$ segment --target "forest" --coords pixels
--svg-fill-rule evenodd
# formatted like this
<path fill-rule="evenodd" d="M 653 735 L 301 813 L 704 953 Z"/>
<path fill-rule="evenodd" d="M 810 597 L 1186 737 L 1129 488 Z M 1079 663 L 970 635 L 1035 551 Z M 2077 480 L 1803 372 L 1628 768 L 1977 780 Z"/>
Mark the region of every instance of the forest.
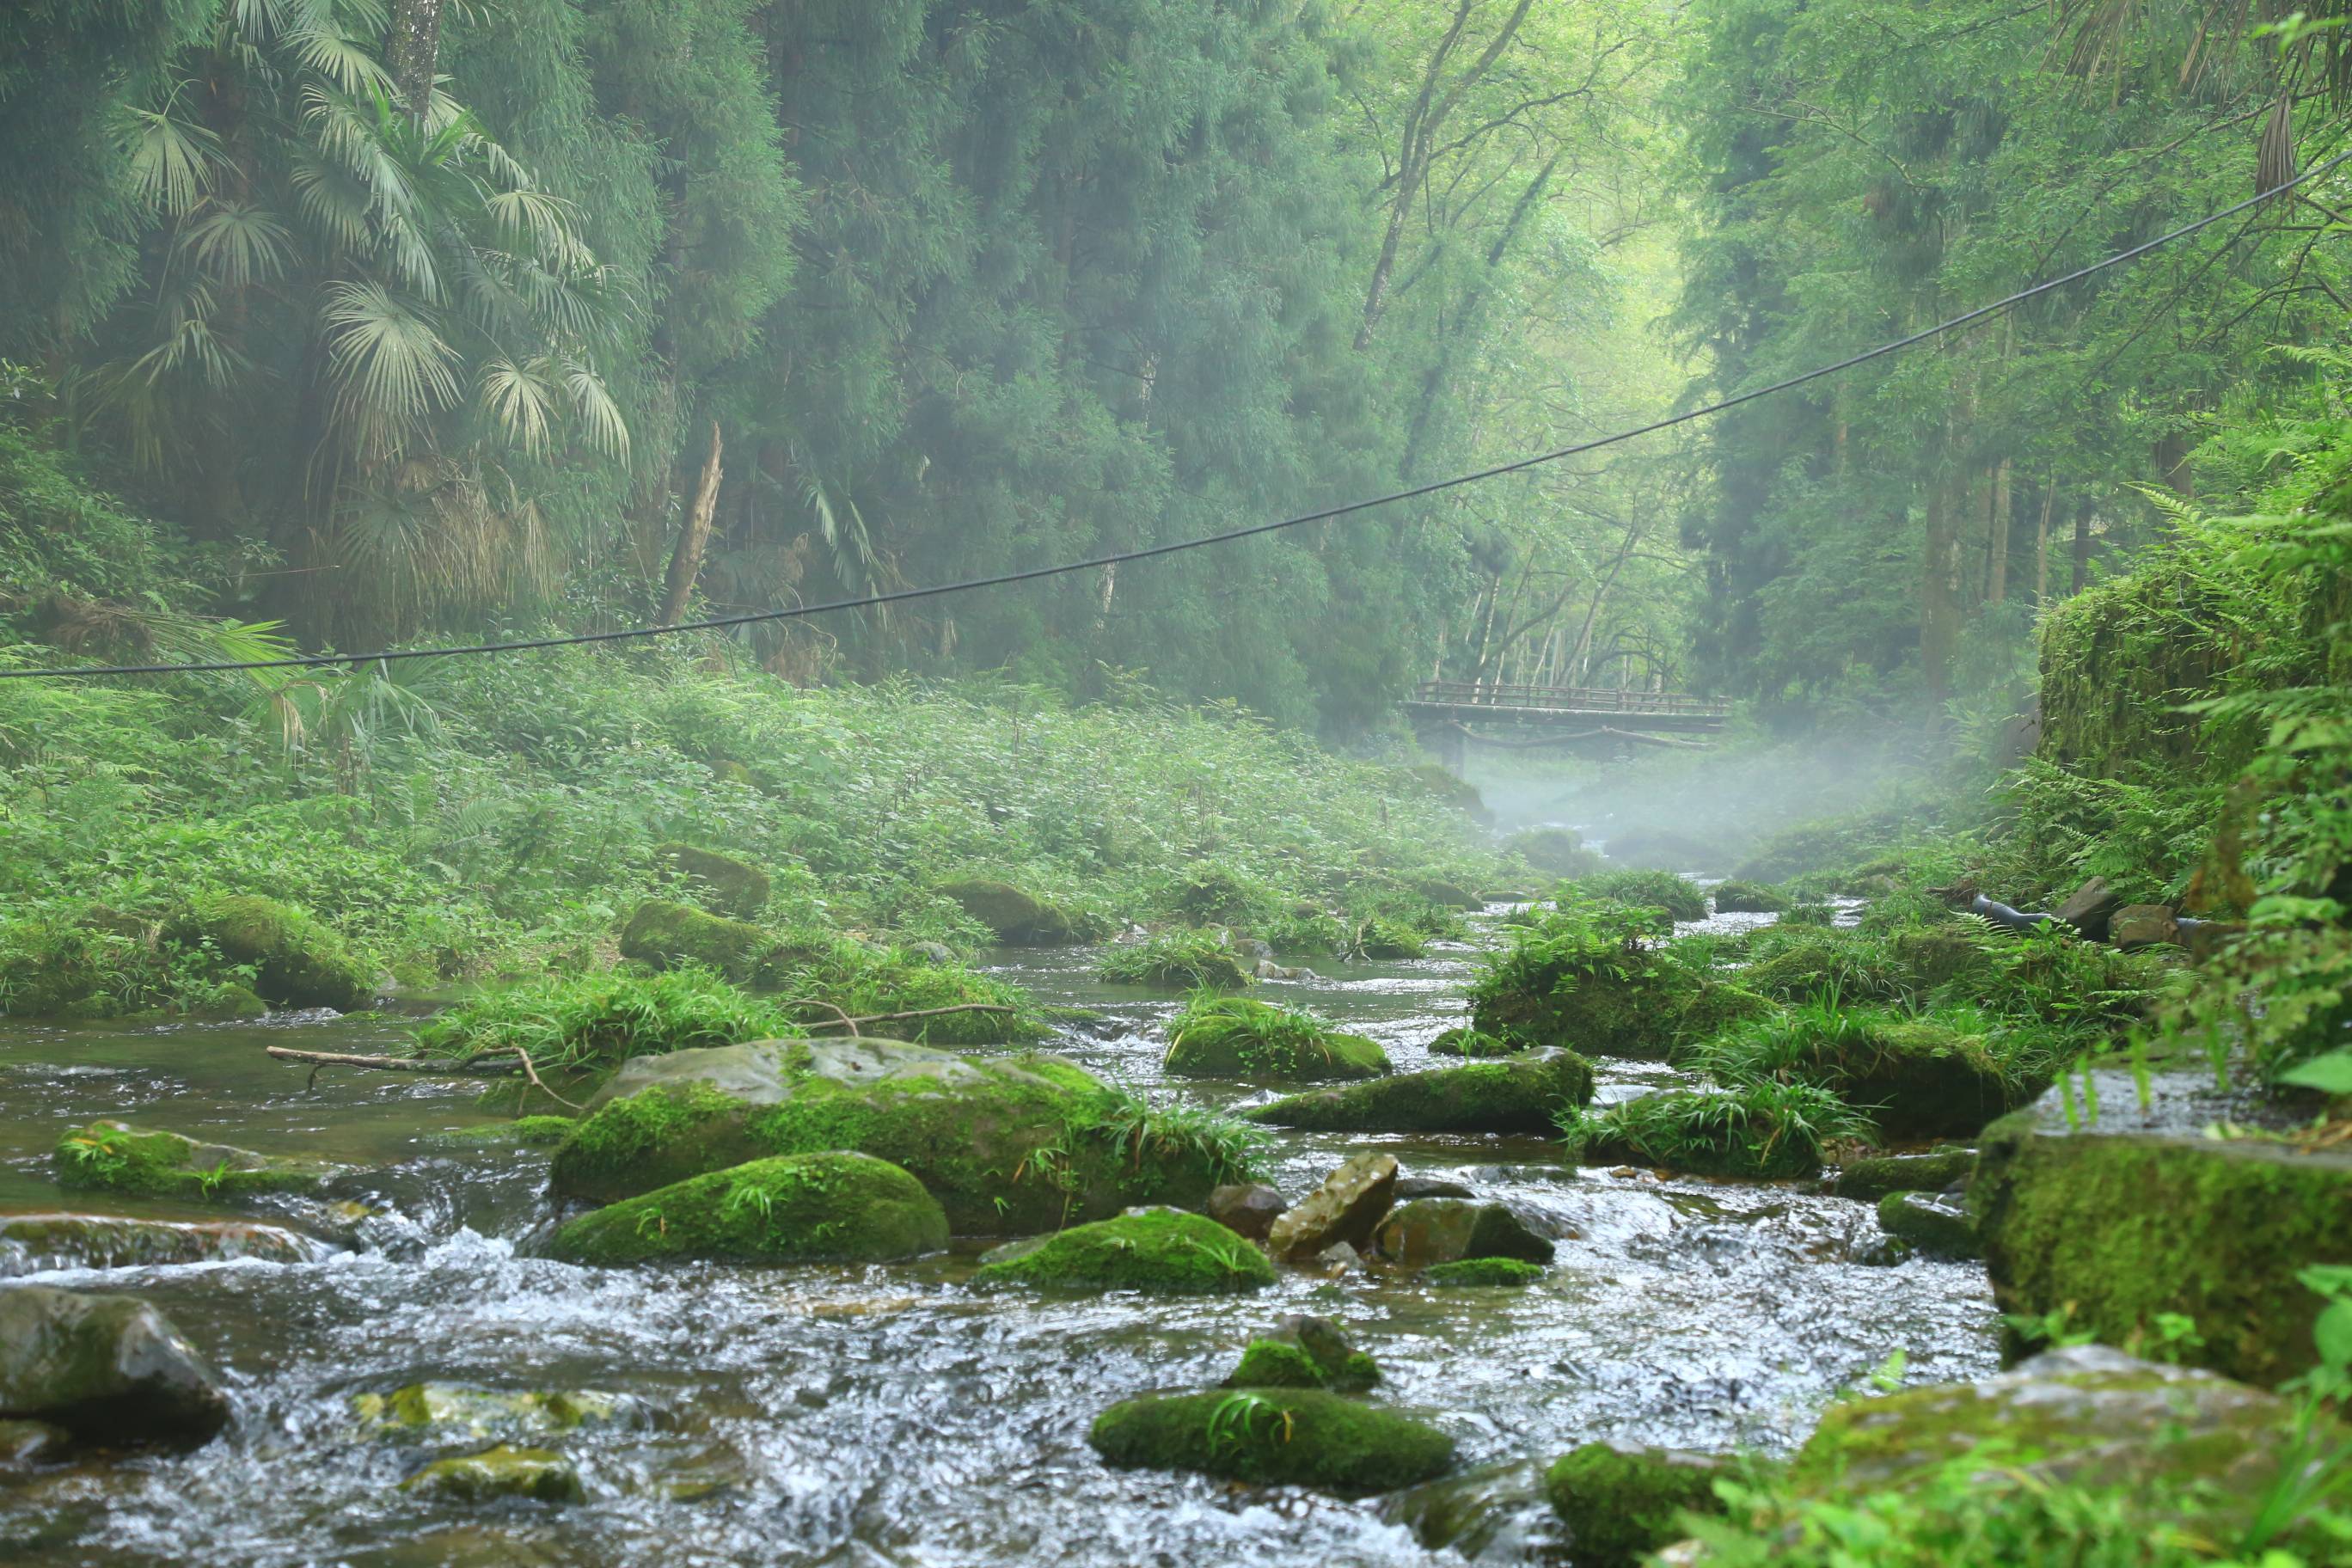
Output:
<path fill-rule="evenodd" d="M 33 1564 L 1228 1563 L 2325 1568 L 2352 1556 L 2352 0 L 16 0 L 0 14 L 0 1557 Z"/>

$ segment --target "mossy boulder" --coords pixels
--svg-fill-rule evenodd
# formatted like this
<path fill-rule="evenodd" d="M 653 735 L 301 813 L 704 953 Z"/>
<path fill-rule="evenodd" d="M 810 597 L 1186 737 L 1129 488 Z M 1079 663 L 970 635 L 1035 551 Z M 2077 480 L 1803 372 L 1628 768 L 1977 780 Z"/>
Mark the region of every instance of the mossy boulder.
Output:
<path fill-rule="evenodd" d="M 1737 1475 L 1734 1462 L 1716 1457 L 1668 1449 L 1593 1442 L 1578 1447 L 1554 1462 L 1545 1473 L 1545 1490 L 1553 1509 L 1569 1528 L 1574 1561 L 1581 1568 L 1633 1568 L 1648 1555 L 1684 1537 L 1678 1520 L 1684 1512 L 1720 1513 L 1724 1506 L 1712 1490 L 1716 1480 Z"/>
<path fill-rule="evenodd" d="M 115 1446 L 151 1444 L 190 1447 L 208 1440 L 230 1420 L 230 1404 L 210 1367 L 168 1319 L 142 1300 L 122 1295 L 88 1295 L 22 1283 L 0 1289 L 0 1418 L 34 1421 L 62 1428 L 80 1441 Z"/>
<path fill-rule="evenodd" d="M 1088 1440 L 1106 1463 L 1116 1467 L 1189 1470 L 1259 1485 L 1299 1485 L 1346 1493 L 1375 1493 L 1417 1483 L 1444 1473 L 1454 1462 L 1454 1443 L 1443 1432 L 1413 1418 L 1319 1390 L 1280 1389 L 1147 1396 L 1116 1405 L 1095 1420 Z"/>
<path fill-rule="evenodd" d="M 1523 1288 L 1541 1279 L 1548 1269 L 1542 1265 L 1514 1258 L 1491 1257 L 1470 1258 L 1433 1266 L 1420 1277 L 1424 1284 L 1441 1288 Z"/>
<path fill-rule="evenodd" d="M 751 1043 L 633 1058 L 591 1102 L 591 1111 L 555 1152 L 550 1177 L 558 1196 L 611 1203 L 766 1156 L 855 1150 L 903 1168 L 940 1201 L 955 1235 L 1030 1235 L 1152 1201 L 1195 1206 L 1234 1173 L 1210 1143 L 1156 1132 L 1099 1080 L 1065 1060 L 1030 1056 L 970 1061 L 944 1050 L 870 1037 Z"/>
<path fill-rule="evenodd" d="M 428 1465 L 401 1483 L 402 1490 L 437 1499 L 474 1504 L 517 1498 L 555 1505 L 584 1501 L 584 1488 L 574 1464 L 563 1456 L 549 1450 L 501 1445 L 480 1453 L 441 1459 Z"/>
<path fill-rule="evenodd" d="M 1769 1084 L 1729 1090 L 1668 1090 L 1640 1096 L 1583 1117 L 1565 1131 L 1572 1152 L 1583 1165 L 1636 1164 L 1710 1176 L 1751 1180 L 1781 1180 L 1817 1175 L 1824 1162 L 1824 1141 L 1837 1131 L 1822 1129 L 1829 1110 L 1853 1115 L 1823 1090 Z"/>
<path fill-rule="evenodd" d="M 566 1222 L 551 1240 L 548 1255 L 566 1261 L 607 1266 L 667 1260 L 713 1259 L 751 1263 L 901 1261 L 947 1247 L 948 1220 L 939 1202 L 908 1172 L 864 1153 L 824 1152 L 763 1158 L 662 1187 Z"/>
<path fill-rule="evenodd" d="M 1976 1150 L 1969 1147 L 1948 1145 L 1922 1152 L 1885 1154 L 1850 1159 L 1839 1167 L 1832 1190 L 1840 1196 L 1874 1201 L 1890 1193 L 1904 1191 L 1938 1192 L 1968 1181 L 1976 1163 Z"/>
<path fill-rule="evenodd" d="M 1928 1256 L 1951 1259 L 1970 1259 L 1981 1255 L 1975 1220 L 1958 1193 L 1901 1191 L 1885 1194 L 1875 1208 L 1881 1227 L 1891 1237 Z"/>
<path fill-rule="evenodd" d="M 176 1266 L 247 1258 L 278 1262 L 312 1262 L 331 1255 L 337 1248 L 288 1228 L 247 1221 L 187 1223 L 80 1214 L 51 1213 L 0 1215 L 0 1279 L 51 1269 Z"/>
<path fill-rule="evenodd" d="M 652 899 L 640 904 L 625 928 L 620 942 L 622 955 L 659 972 L 688 963 L 711 969 L 740 984 L 760 979 L 767 957 L 779 944 L 764 929 L 746 921 L 713 914 L 684 903 Z"/>
<path fill-rule="evenodd" d="M 1544 1050 L 1506 1059 L 1431 1069 L 1286 1098 L 1246 1112 L 1249 1120 L 1279 1126 L 1333 1131 L 1449 1131 L 1549 1134 L 1561 1111 L 1586 1104 L 1592 1092 L 1591 1066 L 1572 1051 Z"/>
<path fill-rule="evenodd" d="M 647 1415 L 643 1405 L 631 1395 L 594 1390 L 501 1391 L 445 1382 L 425 1382 L 386 1392 L 365 1392 L 352 1395 L 348 1402 L 362 1435 L 389 1441 L 445 1444 L 480 1443 L 497 1437 L 555 1436 L 590 1426 L 641 1423 Z"/>
<path fill-rule="evenodd" d="M 1599 872 L 1605 863 L 1600 855 L 1586 846 L 1576 831 L 1557 826 L 1524 829 L 1504 839 L 1502 847 L 1507 853 L 1516 853 L 1536 870 L 1558 877 L 1579 877 Z"/>
<path fill-rule="evenodd" d="M 1381 1077 L 1391 1069 L 1384 1048 L 1368 1037 L 1325 1027 L 1306 1015 L 1247 998 L 1226 996 L 1195 1002 L 1171 1022 L 1165 1070 L 1181 1077 L 1271 1082 L 1317 1082 L 1354 1080 Z"/>
<path fill-rule="evenodd" d="M 230 963 L 254 967 L 254 991 L 273 1005 L 292 1008 L 327 1008 L 347 1012 L 363 1008 L 374 998 L 375 974 L 337 931 L 307 911 L 279 900 L 257 895 L 223 895 L 198 900 L 184 915 L 166 925 L 165 939 L 191 945 L 207 943 Z"/>
<path fill-rule="evenodd" d="M 65 1429 L 48 1423 L 29 1420 L 0 1419 L 0 1472 L 26 1469 L 51 1463 L 61 1458 L 72 1445 L 72 1435 Z"/>
<path fill-rule="evenodd" d="M 432 1135 L 436 1142 L 464 1146 L 497 1146 L 535 1148 L 551 1148 L 564 1142 L 577 1124 L 576 1117 L 554 1114 L 531 1114 L 508 1121 L 486 1123 Z"/>
<path fill-rule="evenodd" d="M 1733 878 L 1719 883 L 1708 890 L 1714 912 L 1777 913 L 1787 909 L 1792 901 L 1787 893 L 1771 885 Z"/>
<path fill-rule="evenodd" d="M 1761 1079 L 1807 1083 L 1832 1090 L 1870 1116 L 1883 1139 L 1892 1142 L 1974 1134 L 2013 1106 L 2010 1079 L 1984 1040 L 1934 1023 L 1873 1012 L 1843 1012 L 1826 1024 L 1811 1013 L 1799 1012 L 1699 1047 L 1687 1058 L 1727 1083 Z"/>
<path fill-rule="evenodd" d="M 1555 1247 L 1504 1205 L 1448 1198 L 1423 1198 L 1402 1204 L 1391 1211 L 1374 1232 L 1373 1246 L 1380 1256 L 1407 1268 L 1418 1269 L 1471 1258 L 1504 1258 L 1538 1264 L 1550 1263 Z"/>
<path fill-rule="evenodd" d="M 2062 1090 L 1986 1130 L 1969 1193 L 1996 1300 L 2004 1312 L 2035 1317 L 2068 1309 L 2073 1327 L 2126 1348 L 2152 1342 L 2159 1313 L 2191 1318 L 2203 1345 L 2189 1352 L 2198 1363 L 2267 1387 L 2313 1365 L 2312 1329 L 2323 1300 L 2296 1279 L 2307 1267 L 2352 1265 L 2352 1151 L 2303 1149 L 2264 1137 L 2207 1137 L 2201 1115 L 2175 1130 L 2141 1131 L 2131 1073 L 2112 1066 L 2092 1075 L 2102 1115 L 2070 1120 Z"/>
<path fill-rule="evenodd" d="M 306 1158 L 268 1154 L 195 1140 L 170 1131 L 137 1127 L 121 1121 L 102 1121 L 63 1135 L 53 1151 L 53 1170 L 59 1185 L 74 1189 L 98 1189 L 188 1201 L 234 1203 L 275 1193 L 318 1193 L 341 1168 Z"/>
<path fill-rule="evenodd" d="M 1256 1290 L 1275 1282 L 1274 1268 L 1255 1246 L 1204 1215 L 1166 1207 L 1143 1207 L 1108 1219 L 1014 1243 L 986 1254 L 971 1282 L 978 1287 L 1032 1286 L 1060 1289 L 1130 1289 L 1163 1295 L 1223 1294 Z"/>
<path fill-rule="evenodd" d="M 1179 931 L 1111 948 L 1101 957 L 1097 973 L 1107 982 L 1170 989 L 1205 989 L 1221 992 L 1246 990 L 1254 982 L 1254 973 L 1239 955 L 1218 936 L 1206 931 Z"/>
<path fill-rule="evenodd" d="M 1238 1367 L 1223 1382 L 1225 1387 L 1324 1388 L 1338 1393 L 1360 1393 L 1377 1385 L 1381 1375 L 1371 1357 L 1352 1345 L 1337 1323 L 1327 1318 L 1297 1314 L 1285 1320 L 1276 1330 L 1253 1339 L 1245 1348 Z"/>
<path fill-rule="evenodd" d="M 1431 1041 L 1428 1049 L 1433 1055 L 1460 1057 L 1472 1059 L 1490 1059 L 1516 1055 L 1536 1047 L 1536 1043 L 1514 1034 L 1488 1034 L 1469 1026 L 1456 1026 L 1446 1030 Z"/>
<path fill-rule="evenodd" d="M 1475 992 L 1473 1027 L 1481 1032 L 1565 1047 L 1582 1053 L 1633 1059 L 1665 1059 L 1680 1047 L 1771 1012 L 1771 1003 L 1750 990 L 1699 974 L 1656 953 L 1630 953 L 1592 963 L 1531 964 L 1483 983 Z"/>
<path fill-rule="evenodd" d="M 1073 922 L 1064 910 L 1009 883 L 996 879 L 972 878 L 949 883 L 938 888 L 939 894 L 956 903 L 964 912 L 992 931 L 1001 942 L 1015 945 L 1059 945 L 1076 940 Z"/>
<path fill-rule="evenodd" d="M 2040 1483 L 2064 1482 L 2130 1495 L 2146 1509 L 2145 1523 L 2193 1508 L 2208 1538 L 2231 1540 L 2271 1490 L 2294 1447 L 2295 1404 L 2278 1395 L 2204 1372 L 2140 1361 L 2105 1346 L 2084 1345 L 2047 1352 L 1983 1383 L 1921 1387 L 1832 1405 L 1790 1466 L 1790 1479 L 1801 1493 L 1838 1497 L 1907 1489 L 1976 1452 L 1987 1464 Z M 2323 1415 L 2312 1434 L 2313 1446 L 2292 1462 L 2316 1466 L 2352 1443 L 2352 1436 Z"/>
<path fill-rule="evenodd" d="M 1484 900 L 1475 892 L 1455 882 L 1438 877 L 1422 877 L 1409 880 L 1407 885 L 1414 894 L 1434 904 L 1456 910 L 1476 910 L 1484 907 Z"/>
<path fill-rule="evenodd" d="M 719 915 L 746 921 L 754 918 L 767 906 L 772 891 L 771 879 L 764 869 L 731 856 L 682 843 L 667 843 L 657 846 L 653 852 L 656 859 L 686 881 L 707 909 Z"/>

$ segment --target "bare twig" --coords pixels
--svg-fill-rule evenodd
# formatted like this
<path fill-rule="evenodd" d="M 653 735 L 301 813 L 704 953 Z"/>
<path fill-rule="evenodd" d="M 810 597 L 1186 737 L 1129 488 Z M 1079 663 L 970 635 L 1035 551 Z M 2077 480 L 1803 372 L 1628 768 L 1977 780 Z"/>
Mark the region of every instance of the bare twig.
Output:
<path fill-rule="evenodd" d="M 586 1108 L 558 1094 L 545 1083 L 537 1072 L 535 1066 L 526 1050 L 517 1047 L 514 1053 L 531 1083 L 558 1103 L 574 1110 L 584 1110 Z"/>
<path fill-rule="evenodd" d="M 427 1058 L 359 1055 L 310 1051 L 274 1046 L 266 1047 L 267 1054 L 278 1059 L 312 1064 L 314 1068 L 330 1065 L 444 1076 L 499 1077 L 514 1075 L 516 1068 L 504 1060 L 475 1058 L 448 1061 Z"/>
<path fill-rule="evenodd" d="M 807 1007 L 821 1007 L 833 1012 L 854 1037 L 860 1036 L 859 1024 L 861 1020 L 853 1017 L 836 1005 L 820 1000 L 804 998 L 796 1000 L 789 1005 Z M 815 1025 L 811 1027 L 831 1026 L 824 1025 Z"/>
<path fill-rule="evenodd" d="M 832 1004 L 805 999 L 793 1005 L 828 1007 L 839 1016 L 841 1024 L 848 1026 L 853 1035 L 858 1034 L 860 1026 L 888 1023 L 966 1012 L 1013 1013 L 1017 1008 L 1008 1005 L 971 1003 L 852 1017 Z M 835 1027 L 830 1023 L 816 1025 L 811 1027 Z"/>

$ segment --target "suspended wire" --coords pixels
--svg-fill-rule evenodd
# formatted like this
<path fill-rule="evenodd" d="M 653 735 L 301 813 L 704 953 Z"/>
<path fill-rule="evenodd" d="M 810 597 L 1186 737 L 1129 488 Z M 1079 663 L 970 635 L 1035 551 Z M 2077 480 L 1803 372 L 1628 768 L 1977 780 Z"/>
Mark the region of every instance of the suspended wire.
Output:
<path fill-rule="evenodd" d="M 2042 295 L 2135 260 L 2280 196 L 2352 161 L 2348 151 L 2239 203 L 2093 263 L 1842 360 L 1670 416 L 1480 469 L 1314 511 L 1195 538 L 1017 571 L 794 606 L 653 626 L 464 645 L 228 661 L 0 669 L 0 679 L 202 673 L 341 666 L 603 644 L 768 623 L 920 600 L 1118 565 L 1231 542 L 1326 521 L 1512 474 L 1699 420 L 1821 380 L 1926 342 Z"/>

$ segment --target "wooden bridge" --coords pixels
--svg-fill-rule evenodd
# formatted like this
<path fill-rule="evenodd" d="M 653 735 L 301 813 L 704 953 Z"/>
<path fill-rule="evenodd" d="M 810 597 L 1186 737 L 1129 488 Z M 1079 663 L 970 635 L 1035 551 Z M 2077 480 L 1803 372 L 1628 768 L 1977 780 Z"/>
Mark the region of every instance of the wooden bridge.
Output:
<path fill-rule="evenodd" d="M 1633 743 L 1703 750 L 1701 737 L 1722 730 L 1731 711 L 1727 702 L 1685 694 L 1607 688 L 1568 688 L 1454 681 L 1423 682 L 1403 707 L 1424 748 L 1458 776 L 1471 743 L 1514 749 L 1559 746 L 1612 751 Z"/>

